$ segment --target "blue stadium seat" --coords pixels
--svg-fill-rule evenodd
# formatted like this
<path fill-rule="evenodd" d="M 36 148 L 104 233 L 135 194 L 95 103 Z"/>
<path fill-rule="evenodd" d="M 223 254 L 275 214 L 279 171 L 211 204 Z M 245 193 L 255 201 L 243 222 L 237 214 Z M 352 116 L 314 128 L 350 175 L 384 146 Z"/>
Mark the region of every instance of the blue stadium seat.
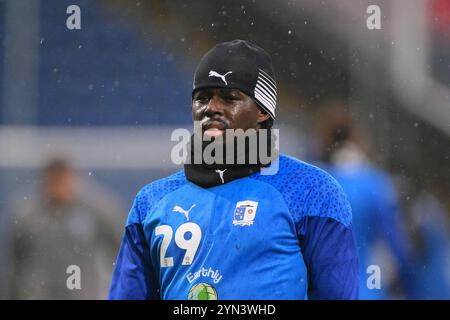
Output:
<path fill-rule="evenodd" d="M 119 23 L 102 11 L 102 7 L 90 1 L 78 1 L 81 11 L 82 30 L 67 30 L 66 25 L 66 9 L 73 1 L 64 0 L 41 6 L 41 34 L 39 86 L 39 100 L 38 125 L 131 125 L 178 124 L 191 123 L 190 106 L 191 75 L 182 73 L 174 62 L 179 58 L 170 60 L 156 43 L 151 46 L 139 39 L 139 35 L 124 23 Z"/>

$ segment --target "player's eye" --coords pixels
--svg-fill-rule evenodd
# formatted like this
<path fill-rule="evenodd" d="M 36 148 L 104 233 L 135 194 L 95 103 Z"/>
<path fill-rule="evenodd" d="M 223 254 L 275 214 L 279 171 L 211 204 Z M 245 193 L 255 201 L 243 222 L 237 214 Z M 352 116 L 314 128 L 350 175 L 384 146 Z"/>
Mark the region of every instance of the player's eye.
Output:
<path fill-rule="evenodd" d="M 209 99 L 209 97 L 202 95 L 198 95 L 200 96 L 195 97 L 194 101 L 200 103 L 204 103 L 208 101 Z"/>
<path fill-rule="evenodd" d="M 233 95 L 226 95 L 222 96 L 222 100 L 223 99 L 226 101 L 230 101 L 230 102 L 239 100 L 239 98 Z"/>

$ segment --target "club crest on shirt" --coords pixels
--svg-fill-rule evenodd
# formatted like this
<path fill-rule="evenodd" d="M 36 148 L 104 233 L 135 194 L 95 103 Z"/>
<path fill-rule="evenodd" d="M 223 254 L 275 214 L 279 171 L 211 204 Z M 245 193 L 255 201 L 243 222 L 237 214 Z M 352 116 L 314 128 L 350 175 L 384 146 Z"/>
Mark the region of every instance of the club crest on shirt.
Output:
<path fill-rule="evenodd" d="M 233 225 L 245 226 L 249 226 L 252 225 L 255 218 L 258 202 L 253 201 L 249 200 L 244 200 L 246 201 L 241 201 L 237 202 L 236 207 L 234 213 Z"/>

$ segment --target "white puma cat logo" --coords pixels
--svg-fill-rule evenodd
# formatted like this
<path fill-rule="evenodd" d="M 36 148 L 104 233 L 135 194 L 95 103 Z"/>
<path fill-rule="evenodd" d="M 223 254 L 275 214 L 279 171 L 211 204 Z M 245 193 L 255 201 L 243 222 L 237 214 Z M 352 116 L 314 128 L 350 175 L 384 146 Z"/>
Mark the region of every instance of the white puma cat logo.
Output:
<path fill-rule="evenodd" d="M 219 175 L 221 179 L 222 183 L 224 183 L 224 179 L 223 176 L 224 172 L 228 169 L 221 170 L 218 169 L 214 171 L 217 172 Z"/>
<path fill-rule="evenodd" d="M 232 73 L 232 71 L 229 71 L 223 75 L 220 74 L 215 71 L 211 70 L 209 73 L 209 77 L 218 77 L 222 79 L 226 86 L 227 84 L 227 82 L 225 78 L 228 74 Z"/>
<path fill-rule="evenodd" d="M 171 211 L 182 213 L 184 214 L 188 222 L 189 220 L 189 213 L 196 205 L 197 204 L 193 204 L 190 208 L 189 210 L 185 210 L 179 206 L 174 206 L 173 210 Z"/>

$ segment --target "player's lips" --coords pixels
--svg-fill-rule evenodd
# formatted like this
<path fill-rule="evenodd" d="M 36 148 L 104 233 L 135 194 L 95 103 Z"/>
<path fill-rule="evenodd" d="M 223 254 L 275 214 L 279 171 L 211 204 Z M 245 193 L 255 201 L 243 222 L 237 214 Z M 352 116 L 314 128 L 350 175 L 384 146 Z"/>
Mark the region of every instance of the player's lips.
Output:
<path fill-rule="evenodd" d="M 210 136 L 219 136 L 223 134 L 225 130 L 226 126 L 226 125 L 221 122 L 217 121 L 208 121 L 203 125 L 203 129 L 204 133 Z"/>

